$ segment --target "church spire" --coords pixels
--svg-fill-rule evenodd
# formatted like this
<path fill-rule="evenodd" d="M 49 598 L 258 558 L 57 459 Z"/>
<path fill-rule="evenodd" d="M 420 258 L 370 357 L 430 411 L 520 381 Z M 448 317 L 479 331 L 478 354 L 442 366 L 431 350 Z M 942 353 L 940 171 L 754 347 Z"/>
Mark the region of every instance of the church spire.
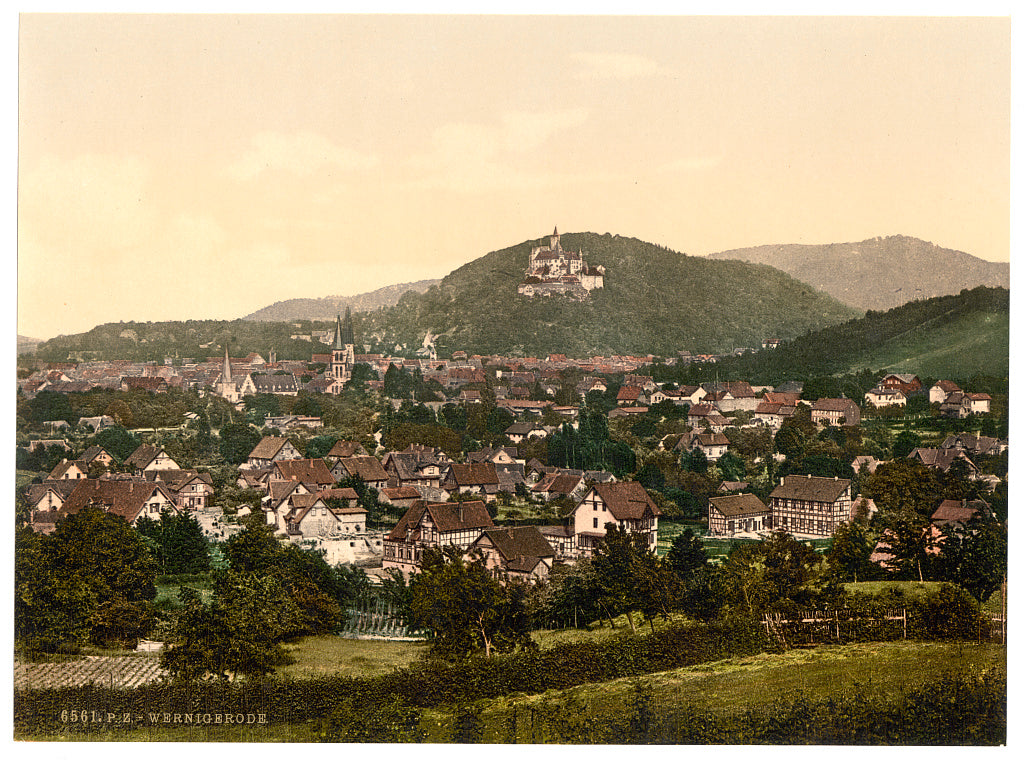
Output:
<path fill-rule="evenodd" d="M 231 371 L 227 345 L 225 345 L 225 354 L 222 373 L 222 382 L 227 383 L 231 382 Z"/>
<path fill-rule="evenodd" d="M 346 347 L 354 345 L 354 333 L 351 315 L 351 307 L 346 307 L 346 315 L 342 331 L 342 339 L 343 347 Z"/>
<path fill-rule="evenodd" d="M 334 336 L 334 341 L 332 347 L 335 350 L 344 350 L 344 345 L 342 339 L 342 330 L 340 314 L 338 314 L 336 320 L 336 326 Z"/>

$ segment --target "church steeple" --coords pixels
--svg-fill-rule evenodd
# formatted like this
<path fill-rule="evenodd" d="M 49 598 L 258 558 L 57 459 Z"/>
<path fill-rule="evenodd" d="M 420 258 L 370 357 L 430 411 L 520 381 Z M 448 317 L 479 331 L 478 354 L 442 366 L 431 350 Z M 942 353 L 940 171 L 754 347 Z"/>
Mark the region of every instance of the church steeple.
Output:
<path fill-rule="evenodd" d="M 231 371 L 227 345 L 225 347 L 225 354 L 222 373 L 222 383 L 231 383 Z"/>
<path fill-rule="evenodd" d="M 338 313 L 336 320 L 336 326 L 332 348 L 335 350 L 344 350 L 344 345 L 342 335 L 342 329 L 340 315 Z M 349 315 L 347 311 L 347 320 Z"/>
<path fill-rule="evenodd" d="M 346 349 L 350 346 L 354 346 L 354 332 L 352 322 L 350 307 L 346 307 L 346 315 L 342 331 L 342 341 L 343 345 Z"/>

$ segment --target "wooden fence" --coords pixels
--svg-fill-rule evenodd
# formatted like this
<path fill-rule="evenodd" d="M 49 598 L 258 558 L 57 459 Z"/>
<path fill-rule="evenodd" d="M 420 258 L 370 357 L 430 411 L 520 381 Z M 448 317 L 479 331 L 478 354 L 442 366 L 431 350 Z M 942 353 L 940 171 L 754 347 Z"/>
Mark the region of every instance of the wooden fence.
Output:
<path fill-rule="evenodd" d="M 907 613 L 905 608 L 888 610 L 876 615 L 857 613 L 846 610 L 820 611 L 804 611 L 789 615 L 776 612 L 766 612 L 761 623 L 768 635 L 785 647 L 792 645 L 809 645 L 838 642 L 851 636 L 853 632 L 860 634 L 867 628 L 891 634 L 892 627 L 901 628 L 902 639 L 907 638 Z"/>

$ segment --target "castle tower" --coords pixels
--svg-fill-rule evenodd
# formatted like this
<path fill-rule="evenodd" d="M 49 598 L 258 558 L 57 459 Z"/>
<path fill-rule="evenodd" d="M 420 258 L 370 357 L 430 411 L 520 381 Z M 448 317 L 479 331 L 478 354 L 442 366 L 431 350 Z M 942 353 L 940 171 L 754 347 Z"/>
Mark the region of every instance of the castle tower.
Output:
<path fill-rule="evenodd" d="M 558 251 L 561 249 L 560 244 L 560 238 L 557 230 L 557 226 L 555 226 L 553 235 L 550 238 L 550 251 Z"/>

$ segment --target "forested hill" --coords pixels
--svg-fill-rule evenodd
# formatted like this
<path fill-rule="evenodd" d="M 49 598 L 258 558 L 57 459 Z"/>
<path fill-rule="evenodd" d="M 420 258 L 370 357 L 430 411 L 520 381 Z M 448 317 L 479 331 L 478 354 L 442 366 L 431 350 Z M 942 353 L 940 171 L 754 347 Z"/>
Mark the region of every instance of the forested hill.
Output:
<path fill-rule="evenodd" d="M 866 369 L 913 373 L 923 377 L 966 381 L 977 375 L 1000 377 L 1008 376 L 1009 338 L 1009 293 L 1007 289 L 980 287 L 957 294 L 913 302 L 883 313 L 870 311 L 862 318 L 813 332 L 783 344 L 777 349 L 724 360 L 713 368 L 719 379 L 743 379 L 755 384 L 778 384 L 788 380 L 806 380 L 827 375 L 848 373 Z"/>
<path fill-rule="evenodd" d="M 952 294 L 978 286 L 1009 287 L 1009 264 L 986 261 L 965 253 L 944 248 L 912 237 L 889 236 L 853 243 L 814 245 L 783 244 L 740 249 L 711 254 L 708 258 L 735 260 L 771 265 L 851 306 L 864 310 L 887 310 L 910 301 Z"/>
<path fill-rule="evenodd" d="M 384 307 L 395 306 L 402 295 L 409 291 L 423 293 L 430 287 L 439 283 L 439 279 L 433 279 L 387 286 L 374 291 L 353 296 L 331 296 L 320 298 L 303 298 L 280 301 L 247 315 L 242 319 L 260 321 L 290 321 L 298 319 L 330 321 L 350 308 L 354 312 L 368 312 Z"/>
<path fill-rule="evenodd" d="M 416 351 L 428 330 L 440 336 L 435 345 L 441 357 L 455 350 L 530 356 L 561 352 L 571 356 L 623 353 L 673 355 L 682 350 L 698 353 L 728 352 L 737 347 L 759 346 L 765 337 L 789 338 L 857 316 L 859 312 L 771 267 L 688 256 L 641 240 L 608 234 L 562 234 L 562 248 L 582 251 L 589 265 L 606 267 L 605 286 L 580 303 L 564 297 L 527 298 L 517 294 L 532 247 L 547 241 L 533 240 L 490 253 L 459 268 L 422 295 L 406 294 L 395 307 L 367 315 L 362 341 L 382 347 Z"/>
<path fill-rule="evenodd" d="M 561 235 L 563 248 L 582 251 L 590 265 L 606 267 L 605 285 L 582 302 L 559 296 L 530 299 L 516 294 L 536 239 L 488 254 L 457 269 L 423 294 L 407 291 L 393 307 L 353 315 L 357 352 L 415 354 L 428 331 L 438 336 L 435 345 L 440 358 L 460 349 L 469 353 L 533 356 L 561 353 L 578 357 L 619 354 L 725 353 L 739 347 L 759 347 L 765 337 L 787 339 L 858 316 L 859 312 L 771 267 L 687 256 L 637 239 L 588 233 Z M 202 358 L 223 355 L 225 345 L 233 357 L 276 350 L 278 358 L 306 358 L 327 348 L 300 337 L 333 326 L 333 321 L 258 322 L 239 320 L 105 324 L 81 335 L 56 337 L 40 345 L 38 356 L 52 362 L 71 358 L 125 359 Z"/>

